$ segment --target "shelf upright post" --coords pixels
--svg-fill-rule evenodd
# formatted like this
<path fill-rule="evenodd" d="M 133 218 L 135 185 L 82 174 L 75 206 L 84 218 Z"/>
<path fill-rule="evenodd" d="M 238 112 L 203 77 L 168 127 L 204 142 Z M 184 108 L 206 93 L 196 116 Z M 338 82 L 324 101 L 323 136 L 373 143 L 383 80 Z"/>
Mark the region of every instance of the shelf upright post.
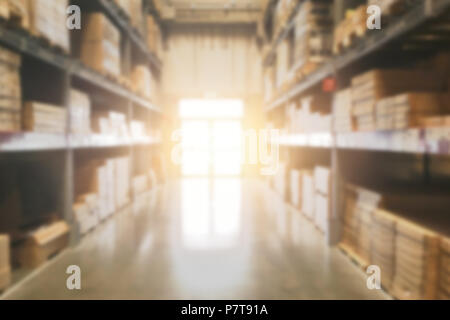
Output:
<path fill-rule="evenodd" d="M 70 238 L 70 242 L 73 246 L 78 243 L 81 237 L 78 231 L 78 227 L 74 219 L 72 207 L 74 200 L 75 177 L 74 174 L 74 151 L 69 141 L 69 137 L 71 132 L 70 109 L 71 74 L 66 70 L 64 70 L 62 76 L 62 103 L 66 110 L 66 140 L 67 142 L 64 150 L 63 163 L 63 173 L 62 177 L 63 183 L 63 195 L 61 213 L 62 211 L 62 217 L 70 227 L 71 231 Z"/>
<path fill-rule="evenodd" d="M 328 246 L 333 246 L 339 243 L 341 236 L 341 230 L 342 204 L 344 203 L 345 195 L 345 183 L 340 171 L 339 155 L 339 151 L 337 147 L 337 135 L 334 129 L 334 112 L 331 107 L 332 123 L 331 133 L 332 139 L 330 148 L 331 160 L 331 203 L 330 201 L 331 209 L 331 216 L 328 225 L 327 240 Z M 339 83 L 339 80 L 336 67 L 333 72 L 337 82 Z"/>

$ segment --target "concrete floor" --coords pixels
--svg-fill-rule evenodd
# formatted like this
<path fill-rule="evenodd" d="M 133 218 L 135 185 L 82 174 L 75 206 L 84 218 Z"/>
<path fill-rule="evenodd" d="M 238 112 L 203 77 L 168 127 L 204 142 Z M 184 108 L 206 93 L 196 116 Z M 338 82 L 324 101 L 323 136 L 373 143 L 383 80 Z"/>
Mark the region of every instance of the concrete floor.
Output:
<path fill-rule="evenodd" d="M 211 180 L 198 178 L 186 179 L 179 183 L 172 183 L 155 193 L 138 200 L 129 208 L 117 214 L 84 238 L 78 246 L 65 251 L 6 292 L 2 298 L 9 299 L 385 299 L 389 297 L 382 292 L 366 288 L 366 275 L 349 261 L 339 250 L 327 246 L 323 237 L 311 224 L 297 212 L 284 205 L 280 198 L 260 182 L 227 178 Z M 81 268 L 82 290 L 69 291 L 66 287 L 66 268 L 70 265 L 77 265 Z"/>

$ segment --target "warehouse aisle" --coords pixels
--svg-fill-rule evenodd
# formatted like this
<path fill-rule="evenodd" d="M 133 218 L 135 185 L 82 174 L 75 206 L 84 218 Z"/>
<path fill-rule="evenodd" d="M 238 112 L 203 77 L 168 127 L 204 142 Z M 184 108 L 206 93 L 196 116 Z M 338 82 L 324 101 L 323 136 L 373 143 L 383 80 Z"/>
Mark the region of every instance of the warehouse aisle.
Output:
<path fill-rule="evenodd" d="M 244 181 L 233 178 L 186 178 L 179 183 L 172 183 L 157 192 L 136 201 L 133 206 L 116 215 L 83 239 L 80 245 L 67 251 L 49 263 L 28 279 L 8 292 L 4 298 L 9 299 L 382 299 L 387 297 L 382 291 L 371 291 L 366 288 L 365 275 L 337 250 L 328 248 L 323 238 L 311 224 L 296 212 L 286 207 L 275 194 L 259 181 Z M 75 264 L 82 269 L 82 290 L 70 292 L 66 287 L 66 267 Z"/>

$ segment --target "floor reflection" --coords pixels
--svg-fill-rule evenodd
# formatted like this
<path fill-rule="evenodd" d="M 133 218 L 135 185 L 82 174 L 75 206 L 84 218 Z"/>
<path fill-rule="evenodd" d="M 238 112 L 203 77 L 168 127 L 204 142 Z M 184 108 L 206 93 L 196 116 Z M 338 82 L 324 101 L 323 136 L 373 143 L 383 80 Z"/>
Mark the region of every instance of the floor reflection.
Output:
<path fill-rule="evenodd" d="M 249 272 L 248 251 L 243 234 L 242 221 L 241 182 L 239 178 L 185 178 L 181 181 L 180 228 L 181 235 L 178 244 L 174 244 L 172 255 L 174 271 L 174 282 L 179 291 L 195 296 L 204 297 L 209 293 L 222 293 L 227 292 L 231 294 L 245 282 Z"/>
<path fill-rule="evenodd" d="M 193 249 L 205 249 L 224 248 L 232 246 L 236 244 L 238 240 L 241 228 L 241 181 L 237 178 L 218 178 L 214 179 L 204 178 L 183 178 L 181 185 L 181 221 L 182 243 L 186 248 Z"/>

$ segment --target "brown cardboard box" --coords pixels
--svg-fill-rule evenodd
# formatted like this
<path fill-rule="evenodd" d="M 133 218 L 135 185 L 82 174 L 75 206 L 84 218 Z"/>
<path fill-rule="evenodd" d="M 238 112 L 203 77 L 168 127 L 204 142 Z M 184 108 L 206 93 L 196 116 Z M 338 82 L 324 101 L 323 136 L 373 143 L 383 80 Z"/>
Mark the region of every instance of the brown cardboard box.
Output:
<path fill-rule="evenodd" d="M 100 13 L 89 13 L 84 15 L 83 16 L 83 26 L 81 40 L 81 60 L 86 64 L 92 68 L 103 73 L 107 73 L 118 77 L 121 73 L 120 56 L 120 33 L 116 28 L 109 20 L 106 16 Z"/>
<path fill-rule="evenodd" d="M 152 76 L 150 71 L 148 67 L 144 65 L 139 65 L 134 68 L 131 76 L 132 86 L 134 91 L 140 95 L 146 98 L 151 98 L 153 89 Z"/>
<path fill-rule="evenodd" d="M 30 232 L 26 240 L 16 248 L 14 254 L 20 266 L 31 268 L 34 268 L 42 264 L 55 254 L 63 250 L 68 245 L 69 239 L 69 227 L 65 221 L 59 221 Z"/>
<path fill-rule="evenodd" d="M 28 131 L 50 133 L 57 133 L 61 134 L 65 133 L 66 129 L 66 124 L 67 120 L 66 115 L 66 111 L 64 108 L 52 105 L 39 102 L 30 101 L 24 103 L 24 107 L 22 113 L 23 129 Z"/>
<path fill-rule="evenodd" d="M 51 45 L 55 45 L 58 46 L 67 52 L 70 52 L 70 46 L 69 31 L 66 26 L 66 20 L 67 16 L 66 12 L 68 5 L 68 0 L 49 1 L 47 0 L 28 0 L 29 13 L 30 31 L 33 35 L 47 39 Z"/>

